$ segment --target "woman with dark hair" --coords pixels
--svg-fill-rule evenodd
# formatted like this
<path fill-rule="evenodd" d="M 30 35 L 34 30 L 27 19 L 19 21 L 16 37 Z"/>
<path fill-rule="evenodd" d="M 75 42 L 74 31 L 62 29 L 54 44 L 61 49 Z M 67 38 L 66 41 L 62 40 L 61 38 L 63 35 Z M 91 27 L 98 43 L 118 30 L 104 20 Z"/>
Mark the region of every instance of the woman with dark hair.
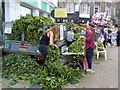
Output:
<path fill-rule="evenodd" d="M 43 34 L 40 40 L 39 49 L 39 50 L 41 53 L 44 59 L 45 62 L 46 57 L 48 54 L 48 46 L 52 46 L 57 47 L 57 46 L 58 45 L 54 44 L 54 40 L 59 36 L 59 26 L 55 25 L 54 27 L 53 25 L 53 28 L 46 30 Z"/>
<path fill-rule="evenodd" d="M 88 68 L 86 70 L 87 72 L 91 72 L 92 70 L 92 62 L 93 50 L 95 49 L 94 36 L 93 32 L 89 29 L 91 28 L 85 24 L 85 25 L 82 26 L 82 28 L 85 32 L 86 30 L 86 36 L 85 37 L 83 36 L 79 37 L 84 40 L 85 40 L 86 44 L 85 47 L 86 53 L 86 57 L 88 65 Z"/>

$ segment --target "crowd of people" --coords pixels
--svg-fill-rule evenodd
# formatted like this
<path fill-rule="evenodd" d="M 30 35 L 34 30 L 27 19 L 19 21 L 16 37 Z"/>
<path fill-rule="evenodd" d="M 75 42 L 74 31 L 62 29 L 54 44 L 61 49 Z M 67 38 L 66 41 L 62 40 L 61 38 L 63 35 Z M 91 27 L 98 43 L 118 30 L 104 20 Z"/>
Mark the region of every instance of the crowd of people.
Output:
<path fill-rule="evenodd" d="M 111 47 L 120 46 L 120 32 L 117 25 L 116 25 L 112 27 L 108 26 L 103 26 L 100 25 L 96 26 L 91 26 L 92 29 L 90 30 L 94 30 L 92 31 L 96 32 L 95 38 L 96 36 L 95 40 L 96 42 L 100 42 L 103 43 L 104 47 L 106 48 L 107 47 Z"/>
<path fill-rule="evenodd" d="M 80 40 L 81 39 L 85 40 L 86 44 L 85 42 L 85 47 L 83 48 L 87 51 L 85 52 L 86 54 L 86 59 L 88 64 L 88 68 L 86 70 L 87 72 L 92 71 L 92 60 L 93 52 L 95 48 L 95 42 L 99 42 L 103 43 L 104 47 L 105 48 L 109 46 L 111 47 L 120 46 L 120 31 L 117 25 L 116 25 L 112 27 L 108 26 L 96 25 L 88 24 L 84 24 L 82 27 L 81 25 L 82 29 L 82 36 L 80 36 Z M 69 47 L 71 43 L 75 40 L 74 37 L 74 30 L 77 28 L 73 29 L 73 27 L 71 27 L 70 31 L 67 32 L 67 42 Z M 69 42 L 70 39 L 70 44 Z"/>
<path fill-rule="evenodd" d="M 89 24 L 84 24 L 82 27 L 82 36 L 80 36 L 80 39 L 83 39 L 86 43 L 85 42 L 85 46 L 84 48 L 86 52 L 85 53 L 87 54 L 85 54 L 88 65 L 88 68 L 85 70 L 88 71 L 88 72 L 92 70 L 92 60 L 93 52 L 95 48 L 95 42 L 99 42 L 103 43 L 105 48 L 109 46 L 113 46 L 112 47 L 116 46 L 120 46 L 120 31 L 116 24 L 114 27 L 110 28 L 109 26 L 105 26 L 97 25 L 96 26 L 91 24 L 87 25 Z M 59 35 L 59 26 L 53 26 L 53 28 L 46 30 L 43 35 L 40 41 L 39 50 L 44 57 L 45 60 L 47 55 L 48 55 L 47 46 L 52 46 L 57 47 L 56 43 L 55 45 L 54 42 L 55 38 Z M 75 40 L 74 35 L 74 33 L 75 29 L 76 31 L 76 26 L 72 26 L 68 32 L 67 33 L 67 37 L 66 39 L 68 48 Z"/>

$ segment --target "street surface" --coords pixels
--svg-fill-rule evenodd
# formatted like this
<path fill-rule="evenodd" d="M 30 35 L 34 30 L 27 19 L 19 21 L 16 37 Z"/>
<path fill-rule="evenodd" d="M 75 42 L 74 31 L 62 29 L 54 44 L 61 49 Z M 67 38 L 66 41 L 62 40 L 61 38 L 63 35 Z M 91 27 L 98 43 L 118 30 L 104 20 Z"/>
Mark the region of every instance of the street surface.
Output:
<path fill-rule="evenodd" d="M 99 60 L 94 60 L 93 69 L 95 72 L 96 73 L 92 73 L 92 75 L 81 78 L 79 83 L 77 84 L 69 85 L 65 85 L 64 88 L 118 88 L 118 47 L 110 48 L 111 47 L 107 48 L 108 60 L 103 60 L 103 58 L 99 58 Z M 24 81 L 21 81 L 20 83 L 13 86 L 11 87 L 14 88 L 29 88 L 32 86 L 28 85 L 28 83 Z M 9 87 L 8 86 L 6 83 L 9 81 L 5 79 L 3 79 L 3 85 L 1 86 L 5 87 Z M 93 58 L 96 59 L 96 56 Z M 119 49 L 120 51 L 120 48 Z M 120 58 L 120 55 L 119 56 Z"/>
<path fill-rule="evenodd" d="M 98 59 L 100 60 L 94 60 L 94 64 L 93 69 L 95 72 L 95 74 L 93 74 L 90 76 L 85 77 L 81 79 L 81 80 L 78 84 L 74 85 L 66 85 L 63 87 L 68 88 L 118 88 L 118 47 L 110 48 L 111 47 L 107 48 L 108 60 L 104 60 Z M 119 49 L 120 51 L 120 48 Z M 120 58 L 120 55 L 119 56 Z"/>

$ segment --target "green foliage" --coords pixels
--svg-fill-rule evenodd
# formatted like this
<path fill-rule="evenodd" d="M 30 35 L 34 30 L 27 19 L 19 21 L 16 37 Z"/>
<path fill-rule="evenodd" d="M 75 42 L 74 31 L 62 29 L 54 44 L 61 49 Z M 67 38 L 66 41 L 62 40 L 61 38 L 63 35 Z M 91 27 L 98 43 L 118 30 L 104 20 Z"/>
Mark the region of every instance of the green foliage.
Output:
<path fill-rule="evenodd" d="M 78 82 L 80 77 L 83 75 L 83 72 L 80 71 L 79 68 L 75 69 L 71 69 L 73 68 L 67 66 L 63 66 L 60 61 L 60 53 L 58 48 L 54 47 L 49 47 L 49 58 L 47 62 L 46 63 L 47 66 L 37 75 L 37 78 L 35 82 L 40 82 L 43 87 L 49 89 L 54 89 L 52 88 L 56 89 L 60 89 L 62 85 L 68 84 L 71 83 L 73 84 Z"/>
<path fill-rule="evenodd" d="M 69 46 L 68 51 L 74 53 L 80 53 L 84 52 L 83 46 L 84 48 L 85 42 L 81 39 L 79 40 L 78 40 L 73 43 Z"/>
<path fill-rule="evenodd" d="M 12 34 L 11 35 L 7 35 L 8 39 L 12 40 L 16 40 L 21 41 L 21 35 L 23 30 L 25 33 L 25 41 L 29 41 L 27 42 L 34 44 L 38 44 L 39 40 L 40 36 L 41 37 L 43 29 L 42 31 L 43 27 L 44 24 L 52 24 L 54 25 L 57 24 L 50 19 L 51 18 L 44 17 L 30 16 L 23 16 L 25 17 L 21 17 L 20 19 L 14 21 L 13 23 L 12 30 Z M 48 25 L 47 28 L 50 28 L 50 26 Z"/>
<path fill-rule="evenodd" d="M 101 49 L 104 47 L 103 43 L 102 42 L 98 42 L 97 45 L 98 49 L 99 51 L 103 51 L 103 49 Z M 102 48 L 100 48 L 98 47 L 103 47 Z"/>
<path fill-rule="evenodd" d="M 11 79 L 11 85 L 14 85 L 19 80 L 23 80 L 21 79 L 28 80 L 29 80 L 31 85 L 35 84 L 36 83 L 40 83 L 41 86 L 46 89 L 58 89 L 62 88 L 62 85 L 69 84 L 74 84 L 78 82 L 79 82 L 79 78 L 83 76 L 85 72 L 81 70 L 78 69 L 80 68 L 74 69 L 72 68 L 67 66 L 63 66 L 60 61 L 60 52 L 58 48 L 54 47 L 49 47 L 49 51 L 48 60 L 46 62 L 46 66 L 44 67 L 38 65 L 37 63 L 26 56 L 18 54 L 13 54 L 3 57 L 3 67 L 2 71 L 3 75 L 1 75 L 5 78 L 7 78 Z"/>
<path fill-rule="evenodd" d="M 4 56 L 3 58 L 3 62 L 2 73 L 2 77 L 5 78 L 11 79 L 11 82 L 24 79 L 27 80 L 28 80 L 28 79 L 31 75 L 35 75 L 39 72 L 36 70 L 40 69 L 40 66 L 34 61 L 29 58 L 25 55 L 15 54 L 11 54 L 7 56 Z"/>
<path fill-rule="evenodd" d="M 67 22 L 67 30 L 70 30 L 71 26 L 76 26 L 77 27 L 75 31 L 74 37 L 76 38 L 74 39 L 79 39 L 79 38 L 81 35 L 81 31 L 82 29 L 79 25 L 72 22 Z"/>
<path fill-rule="evenodd" d="M 78 40 L 71 44 L 68 48 L 68 52 L 75 53 L 81 53 L 85 52 L 84 48 L 85 42 L 81 39 L 79 40 Z M 75 59 L 84 60 L 82 59 L 83 57 L 78 55 L 76 56 L 74 56 L 73 59 Z"/>
<path fill-rule="evenodd" d="M 79 25 L 72 22 L 67 22 L 68 29 L 70 30 L 71 25 L 72 26 L 76 26 L 77 27 L 74 33 L 74 38 L 78 41 L 76 41 L 69 46 L 68 51 L 68 52 L 77 53 L 83 53 L 84 51 L 83 47 L 85 43 L 83 40 L 77 40 L 80 38 L 82 29 Z M 76 59 L 83 60 L 81 59 L 82 57 L 78 55 L 71 58 L 74 59 Z"/>

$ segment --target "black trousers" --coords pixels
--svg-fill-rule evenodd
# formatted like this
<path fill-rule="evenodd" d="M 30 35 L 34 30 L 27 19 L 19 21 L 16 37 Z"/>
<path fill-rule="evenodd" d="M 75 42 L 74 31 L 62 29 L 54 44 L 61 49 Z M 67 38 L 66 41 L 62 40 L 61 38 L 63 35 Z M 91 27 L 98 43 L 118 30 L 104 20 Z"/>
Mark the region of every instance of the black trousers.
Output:
<path fill-rule="evenodd" d="M 105 49 L 106 47 L 107 41 L 104 40 L 103 43 Z"/>
<path fill-rule="evenodd" d="M 37 63 L 41 65 L 45 66 L 46 56 L 47 58 L 48 52 L 48 47 L 46 45 L 42 44 L 39 45 L 39 50 L 41 53 L 44 59 L 45 60 L 39 61 L 41 60 L 37 60 Z"/>
<path fill-rule="evenodd" d="M 107 39 L 109 40 L 106 42 L 111 44 L 111 39 Z"/>
<path fill-rule="evenodd" d="M 117 37 L 117 46 L 120 46 L 120 37 Z"/>
<path fill-rule="evenodd" d="M 69 47 L 73 42 L 74 41 L 67 41 L 67 46 Z"/>
<path fill-rule="evenodd" d="M 88 65 L 88 68 L 91 69 L 92 67 L 92 61 L 93 51 L 93 47 L 92 49 L 91 47 L 87 49 L 86 52 L 86 57 Z"/>
<path fill-rule="evenodd" d="M 48 54 L 48 47 L 46 45 L 42 44 L 39 45 L 39 50 L 44 58 L 45 60 L 46 58 L 46 57 Z"/>

